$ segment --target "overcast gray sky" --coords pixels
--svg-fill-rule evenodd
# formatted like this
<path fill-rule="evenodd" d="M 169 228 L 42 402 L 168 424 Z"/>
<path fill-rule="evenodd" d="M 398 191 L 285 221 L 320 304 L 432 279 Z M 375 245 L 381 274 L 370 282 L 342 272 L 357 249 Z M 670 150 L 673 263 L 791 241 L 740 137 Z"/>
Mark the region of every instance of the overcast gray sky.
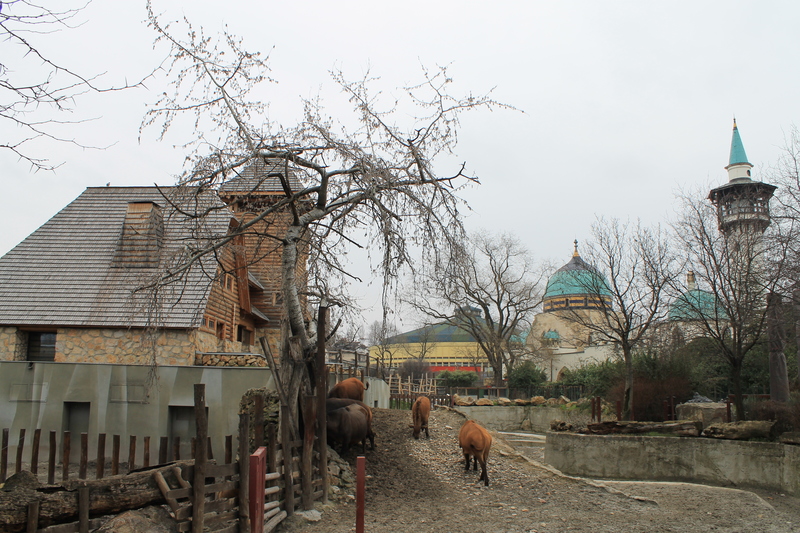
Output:
<path fill-rule="evenodd" d="M 271 102 L 270 114 L 286 123 L 300 113 L 298 98 L 334 90 L 327 71 L 336 66 L 355 79 L 368 69 L 381 78 L 386 90 L 419 80 L 420 65 L 450 64 L 457 90 L 481 93 L 494 88 L 494 97 L 523 111 L 478 112 L 464 117 L 457 157 L 439 163 L 442 174 L 462 160 L 483 185 L 464 194 L 474 211 L 467 219 L 468 227 L 515 232 L 538 258 L 563 263 L 570 258 L 573 239 L 586 240 L 595 215 L 641 218 L 648 223 L 664 221 L 672 214 L 676 190 L 724 184 L 734 114 L 756 179 L 779 157 L 785 134 L 800 118 L 800 2 L 688 1 L 684 2 L 598 1 L 543 2 L 405 1 L 288 2 L 229 0 L 225 2 L 154 0 L 155 9 L 169 19 L 184 15 L 211 34 L 224 26 L 243 37 L 247 47 L 270 54 L 274 84 L 260 96 Z M 95 119 L 67 128 L 66 133 L 84 145 L 108 147 L 100 151 L 44 141 L 30 144 L 30 152 L 64 164 L 54 172 L 32 172 L 28 164 L 0 151 L 5 199 L 0 214 L 0 254 L 7 252 L 89 186 L 170 184 L 181 170 L 185 151 L 173 146 L 180 138 L 158 143 L 152 130 L 137 143 L 138 127 L 148 102 L 165 86 L 158 75 L 143 88 L 78 97 L 72 119 Z M 162 60 L 164 49 L 152 49 L 153 32 L 146 27 L 144 1 L 94 0 L 81 14 L 82 26 L 35 38 L 43 52 L 87 75 L 106 72 L 101 79 L 109 85 L 138 79 Z M 12 125 L 0 122 L 0 144 L 16 131 Z M 8 57 L 8 44 L 0 42 L 0 53 Z"/>

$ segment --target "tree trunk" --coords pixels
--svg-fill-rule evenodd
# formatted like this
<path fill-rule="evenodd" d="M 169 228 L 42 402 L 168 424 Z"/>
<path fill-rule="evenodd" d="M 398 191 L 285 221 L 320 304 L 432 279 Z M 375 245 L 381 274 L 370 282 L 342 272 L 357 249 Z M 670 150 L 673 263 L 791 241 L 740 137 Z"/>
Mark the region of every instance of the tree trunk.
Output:
<path fill-rule="evenodd" d="M 740 359 L 731 363 L 731 379 L 734 392 L 734 403 L 736 414 L 737 421 L 744 421 L 745 417 L 742 391 L 741 380 L 741 367 L 742 363 Z"/>
<path fill-rule="evenodd" d="M 767 299 L 768 310 L 767 321 L 769 352 L 770 390 L 770 400 L 781 402 L 789 402 L 789 387 L 788 374 L 784 349 L 783 333 L 779 316 L 782 300 L 780 295 L 771 292 Z"/>
<path fill-rule="evenodd" d="M 796 284 L 792 292 L 793 300 L 793 305 L 795 317 L 795 341 L 797 349 L 797 354 L 796 352 L 798 374 L 795 379 L 800 386 L 800 284 Z"/>
<path fill-rule="evenodd" d="M 96 480 L 72 480 L 62 483 L 62 488 L 44 491 L 34 490 L 33 488 L 19 487 L 8 492 L 0 491 L 0 524 L 3 524 L 3 530 L 11 533 L 25 531 L 27 522 L 27 505 L 35 500 L 39 500 L 39 527 L 66 522 L 78 519 L 78 489 L 84 485 L 90 488 L 89 511 L 91 515 L 114 514 L 151 505 L 166 503 L 155 479 L 155 473 L 160 472 L 172 487 L 179 486 L 172 471 L 173 467 L 190 462 L 182 462 L 159 468 Z"/>
<path fill-rule="evenodd" d="M 692 436 L 696 437 L 700 435 L 702 431 L 702 422 L 698 421 L 680 421 L 659 423 L 645 422 L 630 422 L 604 421 L 606 422 L 593 423 L 587 425 L 587 433 L 594 434 L 641 434 L 654 432 L 659 433 L 680 436 Z"/>
<path fill-rule="evenodd" d="M 629 347 L 625 346 L 623 349 L 623 353 L 625 364 L 625 371 L 626 369 L 625 379 L 623 401 L 623 410 L 622 414 L 623 420 L 628 421 L 633 420 L 633 371 L 632 354 Z"/>

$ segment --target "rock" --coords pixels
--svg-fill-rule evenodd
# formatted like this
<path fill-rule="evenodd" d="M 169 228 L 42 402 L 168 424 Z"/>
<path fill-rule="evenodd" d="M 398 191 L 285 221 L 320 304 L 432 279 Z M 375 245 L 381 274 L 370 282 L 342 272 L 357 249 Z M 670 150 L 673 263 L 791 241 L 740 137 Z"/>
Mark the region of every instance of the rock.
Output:
<path fill-rule="evenodd" d="M 322 519 L 322 515 L 319 510 L 312 509 L 314 510 L 300 511 L 296 512 L 297 515 L 301 517 L 310 522 L 317 522 Z"/>
<path fill-rule="evenodd" d="M 552 407 L 556 407 L 560 405 L 560 403 L 559 399 L 555 398 L 550 398 L 546 400 L 545 405 Z"/>
<path fill-rule="evenodd" d="M 521 406 L 530 405 L 531 402 L 529 400 L 521 399 L 517 399 L 513 402 L 517 405 Z"/>
<path fill-rule="evenodd" d="M 522 421 L 520 429 L 524 431 L 531 431 L 532 429 L 532 424 L 530 420 L 526 418 Z"/>
<path fill-rule="evenodd" d="M 490 406 L 495 405 L 493 401 L 487 398 L 481 398 L 475 402 L 475 405 L 482 406 Z"/>
<path fill-rule="evenodd" d="M 686 403 L 712 403 L 714 402 L 710 399 L 701 395 L 695 391 L 693 394 L 693 398 L 687 401 Z"/>
<path fill-rule="evenodd" d="M 497 399 L 497 404 L 501 406 L 508 406 L 512 405 L 512 401 L 509 398 L 501 397 Z"/>
<path fill-rule="evenodd" d="M 571 431 L 573 428 L 573 426 L 561 420 L 553 419 L 550 424 L 551 431 Z"/>
<path fill-rule="evenodd" d="M 558 399 L 558 403 L 561 405 L 565 405 L 569 403 L 570 403 L 570 399 L 568 397 L 561 395 Z"/>
<path fill-rule="evenodd" d="M 533 405 L 541 405 L 546 403 L 546 399 L 542 396 L 536 396 L 531 398 L 530 403 Z"/>
<path fill-rule="evenodd" d="M 169 533 L 177 531 L 176 522 L 163 507 L 153 506 L 140 509 L 131 511 L 127 511 L 115 516 L 106 522 L 99 528 L 95 530 L 98 533 L 137 533 L 146 531 L 150 533 Z"/>
<path fill-rule="evenodd" d="M 6 479 L 5 483 L 2 487 L 2 490 L 6 492 L 11 492 L 24 489 L 34 490 L 42 485 L 38 480 L 37 476 L 29 471 L 22 470 L 18 473 L 16 473 Z"/>
<path fill-rule="evenodd" d="M 454 395 L 454 404 L 460 406 L 469 406 L 476 405 L 475 399 L 469 396 L 465 397 L 461 397 L 457 395 Z"/>
<path fill-rule="evenodd" d="M 696 402 L 694 403 L 684 403 L 676 406 L 676 410 L 677 418 L 681 420 L 696 420 L 701 422 L 704 429 L 711 425 L 725 423 L 727 419 L 727 408 L 725 403 L 705 402 Z"/>

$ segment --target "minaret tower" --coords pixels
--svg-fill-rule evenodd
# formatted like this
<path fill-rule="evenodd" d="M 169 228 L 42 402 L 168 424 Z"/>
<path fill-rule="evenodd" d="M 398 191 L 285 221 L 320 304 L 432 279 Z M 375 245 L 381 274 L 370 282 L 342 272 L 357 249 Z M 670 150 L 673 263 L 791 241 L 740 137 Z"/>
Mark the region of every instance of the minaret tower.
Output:
<path fill-rule="evenodd" d="M 745 232 L 759 235 L 763 233 L 770 224 L 769 201 L 777 187 L 766 183 L 751 180 L 751 169 L 753 165 L 748 162 L 735 119 L 734 118 L 729 164 L 724 168 L 728 171 L 729 183 L 711 190 L 708 197 L 717 208 L 717 213 L 720 231 L 729 236 Z"/>

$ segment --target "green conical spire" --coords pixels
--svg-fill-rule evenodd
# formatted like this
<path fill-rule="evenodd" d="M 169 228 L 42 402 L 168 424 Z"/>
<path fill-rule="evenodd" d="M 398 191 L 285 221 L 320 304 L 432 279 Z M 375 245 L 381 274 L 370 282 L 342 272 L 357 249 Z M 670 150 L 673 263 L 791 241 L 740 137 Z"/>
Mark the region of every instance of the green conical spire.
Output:
<path fill-rule="evenodd" d="M 733 130 L 730 154 L 729 165 L 744 163 L 749 163 L 745 152 L 741 138 L 738 131 L 735 118 L 734 119 Z"/>

